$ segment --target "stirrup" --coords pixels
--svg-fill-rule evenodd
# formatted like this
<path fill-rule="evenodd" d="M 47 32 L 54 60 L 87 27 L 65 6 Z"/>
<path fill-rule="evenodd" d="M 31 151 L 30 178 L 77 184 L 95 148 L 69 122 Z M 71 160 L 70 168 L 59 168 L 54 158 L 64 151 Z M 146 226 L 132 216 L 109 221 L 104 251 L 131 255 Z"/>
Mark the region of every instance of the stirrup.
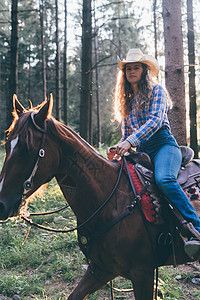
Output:
<path fill-rule="evenodd" d="M 196 230 L 191 222 L 186 222 L 188 223 L 184 223 L 183 226 L 184 228 L 185 226 L 184 230 L 188 230 L 186 231 L 189 232 L 190 236 L 191 234 L 190 238 L 193 237 L 197 238 L 200 242 L 200 233 Z"/>

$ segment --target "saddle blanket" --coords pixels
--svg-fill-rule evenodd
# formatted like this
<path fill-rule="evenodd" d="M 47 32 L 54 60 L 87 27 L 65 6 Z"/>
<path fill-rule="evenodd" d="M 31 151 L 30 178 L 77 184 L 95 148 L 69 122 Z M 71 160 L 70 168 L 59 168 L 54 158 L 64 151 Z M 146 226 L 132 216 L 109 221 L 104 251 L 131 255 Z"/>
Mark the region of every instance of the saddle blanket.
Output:
<path fill-rule="evenodd" d="M 141 206 L 143 210 L 145 216 L 148 221 L 155 224 L 161 224 L 163 223 L 162 216 L 162 205 L 160 199 L 163 197 L 158 193 L 160 192 L 154 193 L 153 193 L 147 190 L 143 195 L 141 198 Z M 198 185 L 194 185 L 184 190 L 186 194 L 190 200 L 192 204 L 197 211 L 198 212 L 200 212 L 200 189 Z M 134 165 L 127 161 L 127 163 L 129 170 L 134 186 L 137 195 L 142 190 L 143 186 L 134 168 Z M 124 169 L 126 173 L 128 173 L 127 172 L 124 165 Z"/>

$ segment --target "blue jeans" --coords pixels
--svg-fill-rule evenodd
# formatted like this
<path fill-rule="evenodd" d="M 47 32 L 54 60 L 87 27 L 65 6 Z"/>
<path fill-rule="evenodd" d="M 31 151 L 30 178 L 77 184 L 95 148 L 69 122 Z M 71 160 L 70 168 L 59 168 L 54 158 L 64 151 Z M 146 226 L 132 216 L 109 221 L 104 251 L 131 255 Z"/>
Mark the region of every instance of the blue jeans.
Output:
<path fill-rule="evenodd" d="M 158 186 L 161 191 L 174 205 L 182 214 L 184 218 L 188 221 L 192 223 L 196 230 L 200 232 L 200 219 L 196 211 L 191 204 L 190 201 L 177 181 L 177 176 L 181 165 L 182 157 L 181 152 L 179 148 L 173 145 L 166 144 L 161 147 L 152 160 L 154 164 L 155 170 L 155 179 Z"/>

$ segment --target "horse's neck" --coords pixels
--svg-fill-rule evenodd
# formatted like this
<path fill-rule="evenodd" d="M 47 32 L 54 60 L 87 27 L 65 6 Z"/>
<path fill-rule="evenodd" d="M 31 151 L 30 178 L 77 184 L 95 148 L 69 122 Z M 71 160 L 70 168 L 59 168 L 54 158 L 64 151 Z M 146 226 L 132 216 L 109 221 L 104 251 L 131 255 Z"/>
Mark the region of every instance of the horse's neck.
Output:
<path fill-rule="evenodd" d="M 61 164 L 64 166 L 62 175 L 57 176 L 57 180 L 66 199 L 67 200 L 77 216 L 85 214 L 84 218 L 89 214 L 93 212 L 106 198 L 109 194 L 113 187 L 117 178 L 118 172 L 118 166 L 108 161 L 102 157 L 92 149 L 88 146 L 80 144 L 81 145 L 76 145 L 70 155 L 65 156 L 64 153 Z M 64 169 L 66 170 L 64 173 Z"/>

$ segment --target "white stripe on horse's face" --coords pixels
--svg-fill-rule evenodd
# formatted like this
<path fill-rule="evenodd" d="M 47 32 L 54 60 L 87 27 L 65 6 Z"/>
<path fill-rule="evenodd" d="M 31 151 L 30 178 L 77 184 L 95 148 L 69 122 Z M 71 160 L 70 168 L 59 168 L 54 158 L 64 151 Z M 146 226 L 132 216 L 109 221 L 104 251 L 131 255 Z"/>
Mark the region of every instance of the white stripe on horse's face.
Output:
<path fill-rule="evenodd" d="M 0 183 L 0 193 L 2 190 L 3 186 L 4 178 L 3 178 Z"/>
<path fill-rule="evenodd" d="M 12 155 L 13 151 L 16 146 L 18 142 L 19 137 L 18 136 L 10 142 L 10 152 L 8 157 L 9 159 Z M 0 184 L 0 193 L 2 191 L 3 187 L 4 180 L 5 176 L 4 176 L 1 181 Z"/>
<path fill-rule="evenodd" d="M 10 148 L 11 146 L 9 157 L 11 157 L 13 151 L 18 142 L 19 137 L 18 136 L 10 142 Z"/>
<path fill-rule="evenodd" d="M 18 136 L 10 142 L 10 152 L 8 158 L 11 157 L 12 154 L 14 149 L 16 146 L 18 142 L 19 137 Z M 0 193 L 2 191 L 3 187 L 4 180 L 5 176 L 4 176 L 1 181 L 0 184 Z"/>

